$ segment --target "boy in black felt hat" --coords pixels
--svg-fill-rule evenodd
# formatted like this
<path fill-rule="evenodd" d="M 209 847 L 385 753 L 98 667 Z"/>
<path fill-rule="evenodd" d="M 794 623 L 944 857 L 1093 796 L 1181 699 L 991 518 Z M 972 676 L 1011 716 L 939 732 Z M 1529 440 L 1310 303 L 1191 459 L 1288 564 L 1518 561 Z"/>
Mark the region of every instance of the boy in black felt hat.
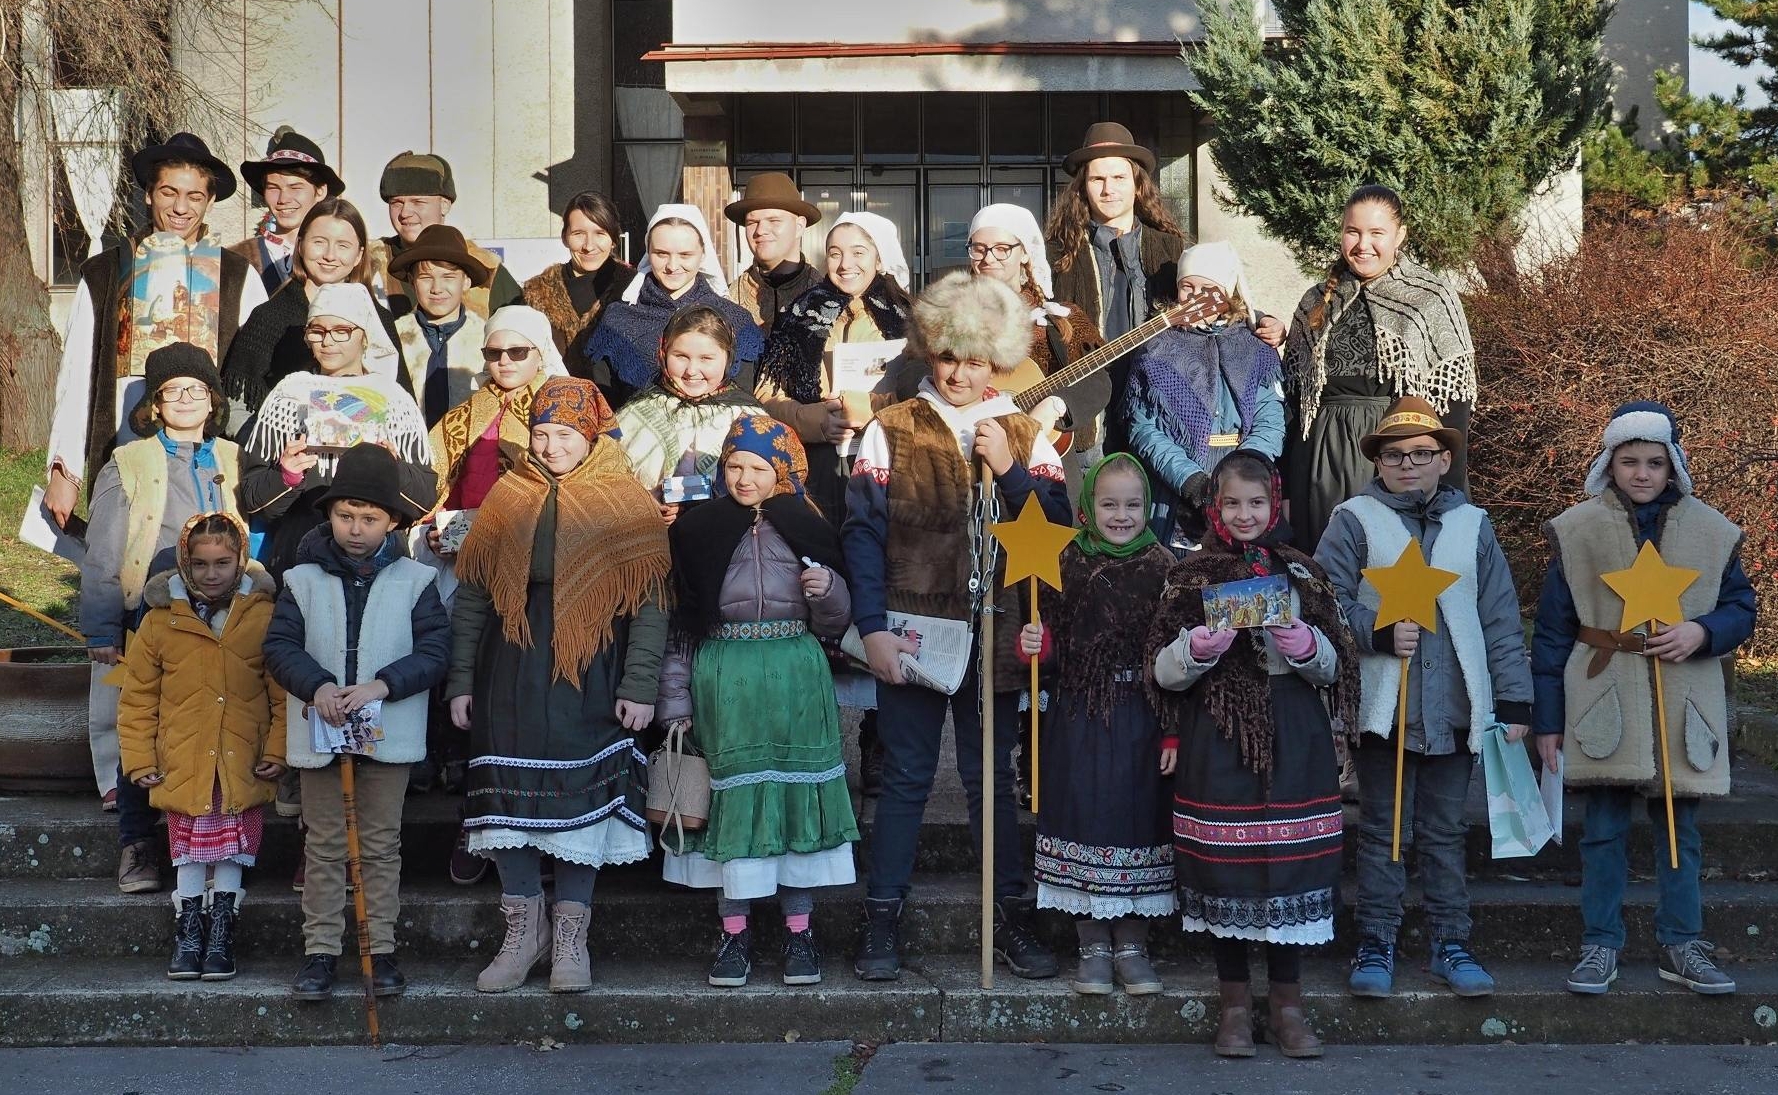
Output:
<path fill-rule="evenodd" d="M 294 247 L 304 218 L 317 201 L 342 195 L 345 183 L 327 163 L 318 144 L 287 126 L 279 126 L 268 143 L 264 159 L 241 162 L 239 172 L 266 207 L 266 214 L 253 235 L 227 248 L 248 261 L 261 278 L 268 296 L 291 277 Z"/>
<path fill-rule="evenodd" d="M 355 764 L 356 804 L 376 994 L 400 994 L 406 983 L 394 960 L 396 919 L 399 913 L 400 825 L 410 765 L 425 759 L 429 691 L 447 675 L 451 628 L 434 585 L 435 570 L 411 559 L 397 530 L 415 521 L 425 510 L 402 492 L 398 460 L 383 447 L 362 442 L 342 454 L 331 487 L 318 503 L 327 520 L 303 538 L 295 567 L 288 569 L 264 646 L 267 669 L 288 693 L 286 758 L 301 774 L 303 814 L 307 826 L 303 932 L 305 960 L 291 990 L 298 1000 L 323 1000 L 331 993 L 345 928 L 346 850 L 340 764 Z M 316 739 L 317 721 L 338 729 L 373 703 L 381 708 L 370 720 L 382 735 L 358 756 L 328 750 Z"/>

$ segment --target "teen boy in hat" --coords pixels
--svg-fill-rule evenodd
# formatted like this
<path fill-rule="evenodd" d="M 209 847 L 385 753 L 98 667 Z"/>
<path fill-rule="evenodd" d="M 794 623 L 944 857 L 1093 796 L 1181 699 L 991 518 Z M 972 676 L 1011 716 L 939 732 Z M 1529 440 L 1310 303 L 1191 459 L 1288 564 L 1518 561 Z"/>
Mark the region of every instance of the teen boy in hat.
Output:
<path fill-rule="evenodd" d="M 480 259 L 459 231 L 449 225 L 438 224 L 425 227 L 412 245 L 404 249 L 389 263 L 389 274 L 409 285 L 416 307 L 396 320 L 395 327 L 411 384 L 429 427 L 436 425 L 450 408 L 467 399 L 483 367 L 481 353 L 486 318 L 473 312 L 465 303 L 469 293 L 487 287 L 495 271 Z"/>
<path fill-rule="evenodd" d="M 345 186 L 337 173 L 327 165 L 319 145 L 284 125 L 275 131 L 263 159 L 240 163 L 240 173 L 268 210 L 254 235 L 227 248 L 242 257 L 259 273 L 268 296 L 291 277 L 294 249 L 299 229 L 308 211 L 321 199 L 340 196 Z"/>
<path fill-rule="evenodd" d="M 823 272 L 801 258 L 801 243 L 804 230 L 821 220 L 821 211 L 803 198 L 789 175 L 769 171 L 747 180 L 742 197 L 724 207 L 724 217 L 744 228 L 754 262 L 730 285 L 728 297 L 748 310 L 761 327 L 769 330 L 780 311 L 823 279 Z"/>
<path fill-rule="evenodd" d="M 411 288 L 389 270 L 390 264 L 404 249 L 415 244 L 425 227 L 445 223 L 457 195 L 450 163 L 436 154 L 406 151 L 389 160 L 379 182 L 379 195 L 387 203 L 389 220 L 396 234 L 371 241 L 372 282 L 386 297 L 391 311 L 400 316 L 413 308 Z M 465 301 L 468 308 L 483 319 L 503 305 L 523 302 L 520 287 L 495 253 L 469 242 L 470 252 L 493 273 L 487 282 L 466 292 Z"/>

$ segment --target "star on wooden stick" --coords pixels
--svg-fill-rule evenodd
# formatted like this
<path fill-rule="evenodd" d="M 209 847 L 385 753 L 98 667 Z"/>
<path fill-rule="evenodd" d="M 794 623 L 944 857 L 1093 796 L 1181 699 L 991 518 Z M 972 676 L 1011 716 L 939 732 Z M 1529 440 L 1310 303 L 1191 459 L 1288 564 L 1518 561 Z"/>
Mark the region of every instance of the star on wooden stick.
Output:
<path fill-rule="evenodd" d="M 1010 586 L 1028 577 L 1034 577 L 1057 590 L 1062 588 L 1059 555 L 1076 534 L 1075 528 L 1051 523 L 1045 515 L 1034 491 L 1027 498 L 1016 520 L 992 524 L 991 530 L 1006 552 L 1004 584 Z"/>
<path fill-rule="evenodd" d="M 1624 605 L 1619 630 L 1628 631 L 1651 621 L 1675 625 L 1686 620 L 1680 604 L 1680 595 L 1697 580 L 1700 571 L 1668 565 L 1652 542 L 1644 542 L 1631 568 L 1601 574 L 1601 580 L 1624 600 Z"/>
<path fill-rule="evenodd" d="M 1429 632 L 1437 631 L 1437 597 L 1460 578 L 1457 573 L 1430 567 L 1425 561 L 1419 540 L 1412 537 L 1396 562 L 1389 567 L 1365 567 L 1361 573 L 1378 591 L 1381 597 L 1374 627 L 1381 628 L 1401 621 L 1411 621 Z"/>

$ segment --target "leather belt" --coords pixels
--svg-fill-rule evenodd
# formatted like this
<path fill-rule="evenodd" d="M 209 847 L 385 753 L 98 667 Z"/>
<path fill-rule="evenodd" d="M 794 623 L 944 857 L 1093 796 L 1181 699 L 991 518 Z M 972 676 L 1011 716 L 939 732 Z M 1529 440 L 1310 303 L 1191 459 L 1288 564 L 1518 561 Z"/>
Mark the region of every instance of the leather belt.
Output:
<path fill-rule="evenodd" d="M 1589 679 L 1597 676 L 1605 671 L 1615 653 L 1646 654 L 1646 636 L 1640 633 L 1616 631 L 1582 625 L 1578 628 L 1577 639 L 1596 650 L 1588 666 L 1587 675 Z"/>

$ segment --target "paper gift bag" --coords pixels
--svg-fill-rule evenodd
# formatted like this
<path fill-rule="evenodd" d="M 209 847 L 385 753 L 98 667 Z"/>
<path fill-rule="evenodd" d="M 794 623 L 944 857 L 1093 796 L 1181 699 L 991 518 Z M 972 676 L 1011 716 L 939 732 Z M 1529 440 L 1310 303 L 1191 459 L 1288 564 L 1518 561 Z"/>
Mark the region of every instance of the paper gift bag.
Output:
<path fill-rule="evenodd" d="M 1551 838 L 1553 833 L 1539 786 L 1532 771 L 1528 754 L 1522 743 L 1507 743 L 1505 726 L 1496 723 L 1483 733 L 1481 741 L 1493 859 L 1534 856 Z"/>

